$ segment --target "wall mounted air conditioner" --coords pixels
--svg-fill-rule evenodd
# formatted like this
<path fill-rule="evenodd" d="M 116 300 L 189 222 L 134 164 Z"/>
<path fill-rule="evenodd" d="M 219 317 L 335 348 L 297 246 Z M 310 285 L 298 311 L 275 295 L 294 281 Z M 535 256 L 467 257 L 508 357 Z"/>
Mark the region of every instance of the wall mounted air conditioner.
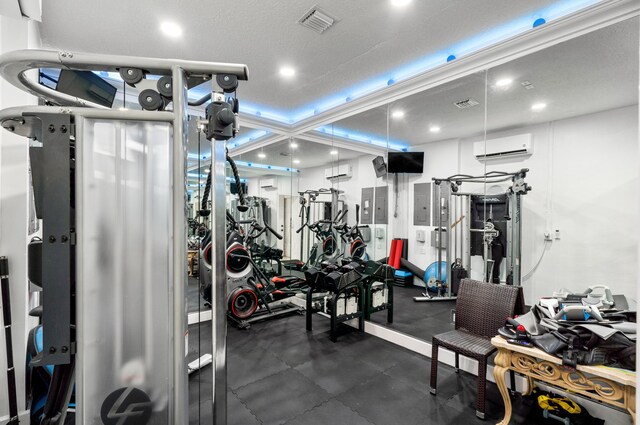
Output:
<path fill-rule="evenodd" d="M 338 166 L 325 169 L 325 178 L 329 180 L 341 179 L 346 178 L 352 178 L 352 166 L 349 164 L 343 164 Z"/>
<path fill-rule="evenodd" d="M 484 141 L 475 142 L 473 147 L 474 155 L 479 161 L 484 161 L 494 159 L 514 157 L 530 155 L 533 153 L 532 136 L 530 133 L 518 135 L 494 139 L 488 139 L 486 142 L 486 151 Z"/>
<path fill-rule="evenodd" d="M 277 189 L 277 185 L 276 180 L 275 178 L 268 178 L 264 179 L 260 179 L 260 188 L 268 190 L 273 189 Z"/>

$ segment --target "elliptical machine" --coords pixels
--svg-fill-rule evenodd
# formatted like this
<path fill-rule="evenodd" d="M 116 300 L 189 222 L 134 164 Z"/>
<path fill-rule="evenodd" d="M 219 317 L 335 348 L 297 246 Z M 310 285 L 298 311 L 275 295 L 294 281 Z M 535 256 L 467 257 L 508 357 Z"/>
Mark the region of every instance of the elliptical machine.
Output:
<path fill-rule="evenodd" d="M 254 218 L 246 220 L 235 220 L 231 213 L 227 210 L 227 238 L 226 253 L 227 317 L 241 329 L 248 329 L 253 322 L 277 317 L 287 314 L 303 312 L 302 307 L 289 303 L 285 299 L 298 293 L 305 280 L 299 279 L 292 281 L 281 281 L 274 279 L 270 281 L 253 259 L 251 248 L 260 237 L 269 232 L 278 239 L 283 239 L 267 222 L 260 223 Z M 200 283 L 201 293 L 205 301 L 211 305 L 213 283 L 211 278 L 212 273 L 210 232 L 202 241 L 201 259 L 203 266 L 200 275 Z M 242 212 L 246 211 L 244 194 L 239 191 L 240 203 L 238 209 Z M 232 159 L 228 158 L 232 164 Z"/>
<path fill-rule="evenodd" d="M 364 241 L 361 229 L 370 227 L 368 225 L 360 226 L 359 221 L 360 205 L 356 203 L 356 222 L 354 226 L 349 227 L 347 223 L 342 224 L 338 224 L 334 226 L 341 239 L 348 247 L 348 257 L 359 260 L 367 260 L 368 256 L 366 252 L 367 245 Z M 345 249 L 342 255 L 346 256 L 347 250 Z M 347 209 L 345 209 L 343 216 L 346 215 Z"/>

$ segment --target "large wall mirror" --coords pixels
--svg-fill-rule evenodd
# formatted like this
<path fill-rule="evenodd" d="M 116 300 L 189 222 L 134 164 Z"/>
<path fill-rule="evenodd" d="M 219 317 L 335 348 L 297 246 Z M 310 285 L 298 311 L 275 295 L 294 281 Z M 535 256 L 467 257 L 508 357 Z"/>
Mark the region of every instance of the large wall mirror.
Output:
<path fill-rule="evenodd" d="M 395 168 L 391 149 L 386 159 L 392 173 L 388 176 L 390 204 L 388 237 L 407 239 L 406 269 L 414 271 L 412 278 L 394 288 L 394 322 L 389 326 L 381 316 L 372 316 L 371 321 L 429 342 L 434 334 L 453 329 L 451 312 L 460 278 L 467 276 L 481 281 L 522 285 L 527 305 L 560 291 L 582 293 L 591 286 L 604 285 L 633 303 L 637 266 L 638 236 L 611 222 L 631 222 L 637 211 L 638 53 L 637 48 L 638 18 L 630 19 L 484 71 L 439 86 L 388 104 L 389 143 L 405 142 L 409 152 L 424 154 L 422 174 Z M 379 122 L 371 122 L 360 130 L 384 134 Z M 351 119 L 364 122 L 367 112 Z"/>

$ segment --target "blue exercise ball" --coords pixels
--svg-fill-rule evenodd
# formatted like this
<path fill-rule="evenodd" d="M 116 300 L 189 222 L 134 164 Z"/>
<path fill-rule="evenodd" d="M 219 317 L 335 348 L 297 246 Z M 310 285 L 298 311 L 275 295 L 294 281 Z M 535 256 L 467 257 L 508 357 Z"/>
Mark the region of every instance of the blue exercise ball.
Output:
<path fill-rule="evenodd" d="M 432 283 L 438 278 L 437 273 L 437 267 L 438 262 L 434 262 L 427 267 L 424 273 L 424 281 L 429 289 L 436 291 L 437 287 Z M 447 264 L 444 260 L 440 264 L 441 281 L 445 284 L 447 277 Z"/>

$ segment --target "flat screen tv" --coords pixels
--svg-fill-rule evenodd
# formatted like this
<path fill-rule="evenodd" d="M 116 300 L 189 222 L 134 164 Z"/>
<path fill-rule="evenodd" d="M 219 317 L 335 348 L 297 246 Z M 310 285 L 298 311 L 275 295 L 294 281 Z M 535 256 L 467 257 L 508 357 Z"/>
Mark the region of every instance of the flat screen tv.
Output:
<path fill-rule="evenodd" d="M 80 71 L 63 69 L 60 73 L 56 88 L 57 91 L 89 101 L 108 107 L 112 106 L 117 90 L 116 88 L 92 72 L 88 71 Z"/>
<path fill-rule="evenodd" d="M 389 173 L 423 173 L 424 152 L 388 152 L 388 162 L 387 167 Z"/>

